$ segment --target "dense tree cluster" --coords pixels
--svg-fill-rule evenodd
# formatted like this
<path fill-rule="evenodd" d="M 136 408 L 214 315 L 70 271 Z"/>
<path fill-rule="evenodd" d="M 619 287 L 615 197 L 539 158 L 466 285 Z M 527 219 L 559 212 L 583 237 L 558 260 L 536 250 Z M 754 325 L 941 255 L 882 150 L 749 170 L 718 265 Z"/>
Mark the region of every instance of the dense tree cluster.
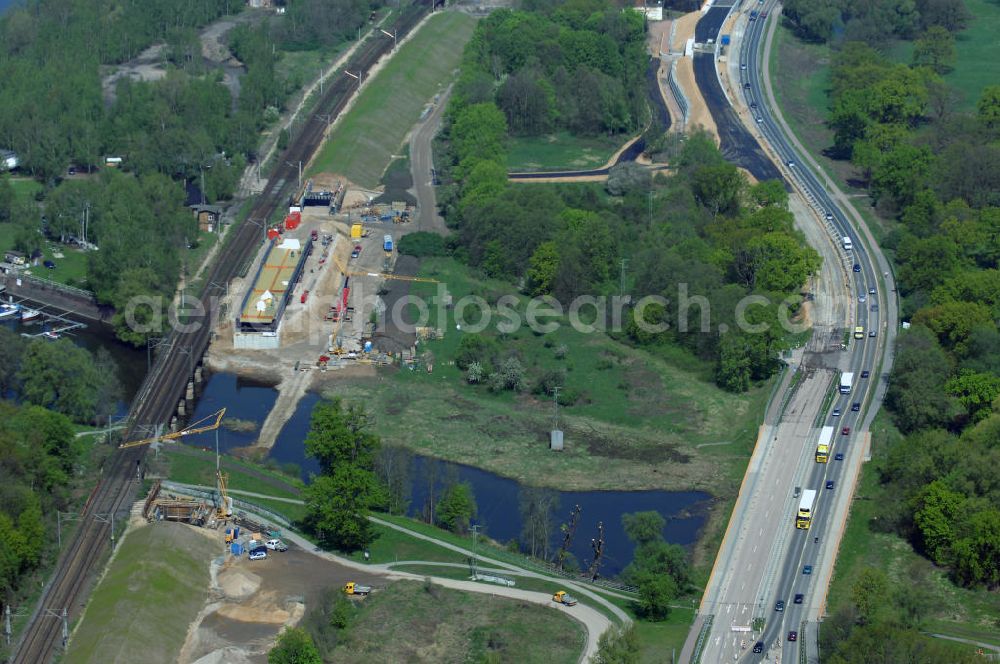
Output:
<path fill-rule="evenodd" d="M 924 569 L 915 567 L 904 571 L 909 583 L 904 584 L 890 581 L 884 570 L 872 568 L 865 568 L 851 586 L 850 602 L 840 608 L 825 620 L 819 634 L 821 652 L 825 653 L 823 661 L 835 664 L 861 664 L 906 662 L 910 664 L 936 664 L 940 662 L 953 662 L 957 664 L 971 664 L 982 660 L 981 656 L 973 654 L 967 646 L 931 638 L 919 633 L 917 629 L 933 607 L 929 587 L 933 582 Z"/>
<path fill-rule="evenodd" d="M 62 414 L 79 423 L 102 422 L 114 413 L 121 394 L 121 387 L 114 362 L 106 350 L 100 349 L 95 355 L 65 339 L 54 341 L 42 339 L 26 340 L 8 329 L 0 326 L 0 395 L 15 398 L 25 403 L 43 407 Z"/>
<path fill-rule="evenodd" d="M 0 401 L 0 481 L 0 537 L 5 544 L 0 550 L 0 593 L 7 603 L 31 590 L 24 586 L 25 578 L 38 568 L 52 540 L 53 519 L 44 516 L 69 507 L 69 486 L 81 453 L 81 445 L 68 418 L 40 407 L 28 405 L 18 406 L 8 401 Z"/>
<path fill-rule="evenodd" d="M 823 42 L 832 40 L 843 41 L 863 41 L 873 45 L 885 42 L 887 38 L 894 37 L 908 39 L 932 28 L 939 27 L 949 32 L 963 29 L 972 18 L 963 0 L 874 0 L 867 2 L 858 2 L 854 0 L 786 0 L 782 14 L 789 19 L 797 34 L 805 40 Z"/>
<path fill-rule="evenodd" d="M 667 543 L 662 536 L 666 521 L 658 512 L 649 511 L 622 515 L 622 520 L 626 534 L 635 545 L 633 560 L 621 574 L 623 580 L 638 587 L 637 611 L 643 617 L 650 620 L 664 620 L 670 612 L 670 605 L 677 596 L 688 591 L 691 582 L 689 565 L 686 551 L 679 545 Z"/>
<path fill-rule="evenodd" d="M 894 488 L 885 522 L 912 541 L 933 561 L 950 568 L 957 583 L 1000 587 L 1000 511 L 996 508 L 998 493 L 1000 363 L 1000 243 L 1000 128 L 994 120 L 1000 88 L 987 88 L 974 114 L 957 113 L 947 98 L 950 93 L 930 67 L 890 64 L 865 45 L 848 43 L 835 60 L 832 76 L 833 124 L 837 131 L 837 148 L 868 176 L 871 195 L 882 213 L 899 221 L 881 244 L 894 255 L 904 315 L 914 326 L 899 337 L 891 385 L 886 402 L 906 440 L 889 449 L 879 468 L 883 482 Z"/>
<path fill-rule="evenodd" d="M 538 3 L 534 11 L 497 10 L 480 22 L 465 52 L 461 75 L 454 94 L 460 105 L 495 103 L 504 116 L 512 133 L 519 135 L 536 135 L 564 128 L 578 134 L 611 134 L 636 131 L 645 113 L 643 78 L 646 59 L 644 49 L 645 30 L 642 16 L 636 12 L 622 12 L 607 2 L 589 1 L 585 2 Z"/>
<path fill-rule="evenodd" d="M 337 400 L 320 402 L 313 410 L 310 430 L 305 441 L 306 453 L 317 461 L 320 467 L 320 474 L 314 477 L 305 490 L 306 510 L 305 525 L 326 545 L 345 551 L 355 551 L 368 546 L 377 535 L 367 517 L 372 508 L 385 506 L 388 499 L 385 487 L 375 473 L 375 460 L 381 445 L 379 438 L 369 432 L 368 418 L 363 409 L 353 405 L 346 407 Z"/>

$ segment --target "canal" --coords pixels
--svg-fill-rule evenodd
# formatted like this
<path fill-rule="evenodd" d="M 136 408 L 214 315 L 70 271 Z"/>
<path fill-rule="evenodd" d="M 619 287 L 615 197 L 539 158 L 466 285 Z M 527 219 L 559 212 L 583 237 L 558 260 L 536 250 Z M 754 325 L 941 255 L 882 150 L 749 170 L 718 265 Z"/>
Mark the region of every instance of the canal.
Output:
<path fill-rule="evenodd" d="M 701 492 L 650 491 L 557 491 L 550 550 L 558 549 L 562 538 L 557 525 L 568 522 L 570 513 L 577 504 L 581 508 L 576 535 L 570 550 L 578 562 L 585 566 L 592 559 L 591 540 L 598 536 L 598 522 L 604 525 L 605 551 L 601 574 L 614 577 L 632 560 L 633 546 L 626 536 L 621 521 L 622 514 L 650 510 L 658 511 L 667 522 L 663 532 L 667 541 L 690 547 L 697 539 L 711 503 L 711 496 Z M 478 507 L 477 522 L 486 535 L 504 544 L 521 536 L 523 488 L 515 481 L 472 467 L 445 462 L 414 454 L 408 477 L 410 515 L 419 516 L 427 503 L 431 488 L 428 478 L 450 478 L 471 484 Z M 277 396 L 277 391 L 270 386 L 241 379 L 231 374 L 210 375 L 194 412 L 194 419 L 204 417 L 223 407 L 227 408 L 226 418 L 256 423 L 253 431 L 238 431 L 222 427 L 218 436 L 220 451 L 251 445 Z M 304 456 L 304 439 L 309 428 L 311 410 L 321 398 L 310 392 L 300 401 L 295 412 L 281 431 L 271 452 L 271 458 L 282 464 L 295 464 L 304 480 L 319 469 L 314 461 Z M 211 449 L 216 439 L 214 432 L 186 438 L 185 443 Z"/>

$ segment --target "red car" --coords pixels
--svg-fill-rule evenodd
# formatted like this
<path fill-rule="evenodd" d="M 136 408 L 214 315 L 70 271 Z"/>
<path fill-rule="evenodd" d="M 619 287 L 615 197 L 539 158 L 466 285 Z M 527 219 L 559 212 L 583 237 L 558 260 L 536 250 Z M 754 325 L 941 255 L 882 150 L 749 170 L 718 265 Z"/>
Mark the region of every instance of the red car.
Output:
<path fill-rule="evenodd" d="M 843 427 L 841 433 L 844 436 L 849 436 L 851 432 L 851 428 L 849 427 Z"/>
<path fill-rule="evenodd" d="M 359 244 L 354 246 L 354 248 L 351 255 L 351 258 L 358 258 L 362 250 L 362 246 Z"/>

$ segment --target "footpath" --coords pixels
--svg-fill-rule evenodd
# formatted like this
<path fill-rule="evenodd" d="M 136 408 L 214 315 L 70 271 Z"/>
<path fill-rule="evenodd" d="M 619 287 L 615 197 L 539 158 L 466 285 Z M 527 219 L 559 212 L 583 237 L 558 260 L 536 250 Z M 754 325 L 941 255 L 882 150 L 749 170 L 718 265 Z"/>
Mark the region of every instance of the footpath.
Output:
<path fill-rule="evenodd" d="M 610 628 L 629 624 L 631 619 L 626 612 L 606 598 L 586 587 L 562 577 L 551 576 L 498 560 L 431 536 L 423 534 L 375 516 L 368 516 L 372 522 L 405 534 L 410 537 L 430 542 L 468 558 L 476 557 L 480 563 L 493 566 L 488 570 L 547 581 L 579 597 L 586 597 L 601 608 L 578 604 L 570 608 L 552 601 L 550 594 L 507 587 L 486 585 L 480 582 L 414 574 L 393 570 L 396 565 L 417 565 L 441 566 L 433 561 L 402 561 L 390 563 L 371 564 L 348 559 L 324 550 L 298 533 L 285 529 L 283 539 L 322 559 L 370 574 L 380 574 L 391 580 L 421 580 L 429 578 L 437 585 L 455 589 L 526 601 L 560 610 L 584 625 L 587 633 L 586 645 L 579 661 L 588 662 L 596 654 L 600 635 Z M 303 505 L 305 501 L 240 490 L 229 490 L 230 494 Z M 215 491 L 214 487 L 164 481 L 163 488 L 182 494 L 186 489 L 201 492 Z M 630 595 L 602 589 L 601 593 L 622 599 L 631 600 Z M 266 522 L 269 517 L 244 509 L 248 514 Z M 607 614 L 614 616 L 614 623 Z"/>

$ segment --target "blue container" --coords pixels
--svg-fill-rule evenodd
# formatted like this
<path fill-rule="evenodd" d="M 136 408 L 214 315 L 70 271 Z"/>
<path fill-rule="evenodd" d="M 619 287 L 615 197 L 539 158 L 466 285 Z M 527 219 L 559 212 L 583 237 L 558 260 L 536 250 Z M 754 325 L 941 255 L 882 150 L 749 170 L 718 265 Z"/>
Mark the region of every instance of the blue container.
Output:
<path fill-rule="evenodd" d="M 722 35 L 721 38 L 721 44 L 724 45 L 729 45 L 730 43 L 730 35 Z"/>
<path fill-rule="evenodd" d="M 238 539 L 240 534 L 240 529 L 238 526 L 234 527 L 234 539 Z"/>
<path fill-rule="evenodd" d="M 231 546 L 231 551 L 232 555 L 237 556 L 242 555 L 244 549 L 242 545 L 237 542 L 233 542 Z"/>

